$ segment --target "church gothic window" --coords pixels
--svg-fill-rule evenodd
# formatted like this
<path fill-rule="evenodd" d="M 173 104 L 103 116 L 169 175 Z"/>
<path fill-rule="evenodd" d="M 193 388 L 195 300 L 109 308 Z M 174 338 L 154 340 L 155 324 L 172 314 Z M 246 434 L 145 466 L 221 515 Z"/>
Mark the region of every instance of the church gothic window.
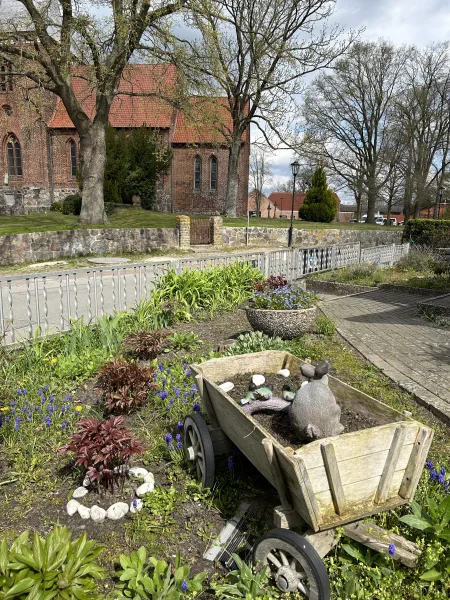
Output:
<path fill-rule="evenodd" d="M 14 135 L 10 135 L 7 141 L 6 149 L 7 151 L 7 155 L 8 175 L 12 177 L 20 177 L 23 175 L 22 168 L 22 164 L 21 147 L 19 142 Z"/>

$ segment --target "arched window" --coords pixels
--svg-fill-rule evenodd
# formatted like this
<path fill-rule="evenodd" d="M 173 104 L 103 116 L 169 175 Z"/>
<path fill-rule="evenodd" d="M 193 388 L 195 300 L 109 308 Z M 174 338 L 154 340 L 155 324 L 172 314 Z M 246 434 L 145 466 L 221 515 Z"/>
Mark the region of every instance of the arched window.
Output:
<path fill-rule="evenodd" d="M 196 191 L 200 191 L 201 189 L 201 176 L 202 166 L 201 159 L 198 155 L 195 159 L 194 168 L 194 190 Z"/>
<path fill-rule="evenodd" d="M 22 172 L 22 165 L 21 148 L 18 140 L 14 135 L 10 135 L 7 141 L 7 153 L 8 175 L 14 177 L 21 177 L 23 173 Z"/>
<path fill-rule="evenodd" d="M 0 67 L 0 92 L 12 91 L 13 87 L 12 82 L 12 65 L 7 61 L 3 61 Z"/>
<path fill-rule="evenodd" d="M 71 177 L 76 178 L 77 174 L 77 147 L 75 141 L 72 139 L 69 140 L 70 162 L 70 171 Z"/>
<path fill-rule="evenodd" d="M 210 190 L 212 191 L 216 191 L 217 189 L 218 175 L 218 167 L 217 158 L 213 155 L 210 160 Z"/>

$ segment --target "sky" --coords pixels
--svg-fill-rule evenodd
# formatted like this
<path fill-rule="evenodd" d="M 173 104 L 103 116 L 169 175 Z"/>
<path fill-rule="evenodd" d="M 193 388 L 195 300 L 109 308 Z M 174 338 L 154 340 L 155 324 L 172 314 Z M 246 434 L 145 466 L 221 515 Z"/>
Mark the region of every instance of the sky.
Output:
<path fill-rule="evenodd" d="M 382 37 L 399 45 L 415 44 L 419 46 L 425 46 L 431 43 L 450 40 L 450 0 L 337 0 L 336 10 L 332 18 L 333 22 L 338 23 L 346 29 L 353 29 L 357 30 L 364 26 L 365 30 L 361 35 L 361 40 L 374 41 Z M 293 158 L 291 151 L 278 151 L 271 157 L 272 163 L 272 182 L 271 191 L 275 190 L 278 182 L 287 181 L 291 176 L 290 162 Z"/>

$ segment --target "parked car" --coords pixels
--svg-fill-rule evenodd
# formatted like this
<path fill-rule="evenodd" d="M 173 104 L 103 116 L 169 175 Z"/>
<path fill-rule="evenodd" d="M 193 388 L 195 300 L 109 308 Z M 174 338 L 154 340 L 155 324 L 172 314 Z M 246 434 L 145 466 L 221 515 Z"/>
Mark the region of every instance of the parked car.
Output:
<path fill-rule="evenodd" d="M 385 219 L 384 217 L 380 216 L 376 216 L 375 219 L 375 224 L 380 225 L 384 225 Z"/>

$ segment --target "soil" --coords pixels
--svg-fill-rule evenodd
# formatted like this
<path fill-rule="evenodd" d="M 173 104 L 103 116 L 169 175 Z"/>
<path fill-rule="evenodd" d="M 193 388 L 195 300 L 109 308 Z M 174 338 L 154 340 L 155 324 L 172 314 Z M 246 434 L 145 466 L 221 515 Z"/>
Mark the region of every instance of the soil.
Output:
<path fill-rule="evenodd" d="M 256 413 L 252 415 L 255 419 L 259 423 L 266 429 L 284 446 L 289 446 L 296 449 L 303 445 L 296 437 L 291 426 L 288 412 L 278 412 L 280 413 L 266 412 Z M 344 427 L 344 433 L 354 432 L 378 426 L 386 423 L 386 418 L 373 414 L 368 414 L 367 407 L 349 406 L 347 402 L 340 402 L 338 397 L 337 402 L 341 408 L 341 422 Z M 273 396 L 281 398 L 283 385 L 288 385 L 292 391 L 297 391 L 305 379 L 300 373 L 296 373 L 287 378 L 274 374 L 263 374 L 266 379 L 265 385 L 273 385 Z M 238 402 L 246 396 L 251 378 L 250 374 L 244 374 L 231 379 L 235 386 L 229 395 Z"/>

